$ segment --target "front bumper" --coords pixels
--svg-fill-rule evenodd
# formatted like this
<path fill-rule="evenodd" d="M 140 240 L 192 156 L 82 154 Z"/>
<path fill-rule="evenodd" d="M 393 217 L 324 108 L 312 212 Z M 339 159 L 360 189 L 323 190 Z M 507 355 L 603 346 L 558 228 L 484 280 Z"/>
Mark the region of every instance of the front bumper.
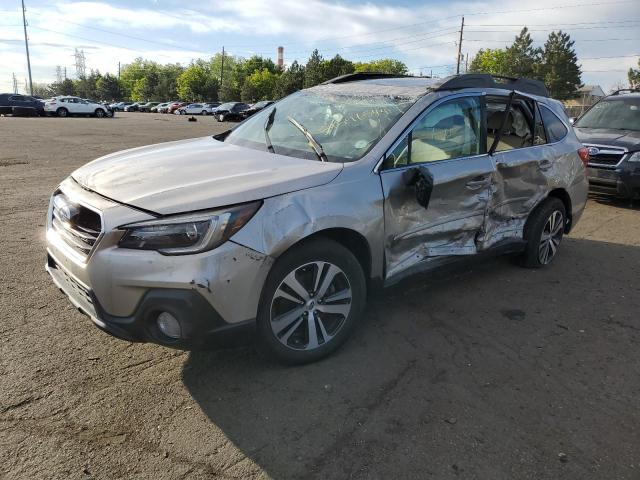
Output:
<path fill-rule="evenodd" d="M 614 169 L 588 167 L 588 175 L 590 191 L 597 193 L 612 195 L 625 198 L 640 198 L 640 163 L 636 162 L 623 162 Z"/>
<path fill-rule="evenodd" d="M 233 339 L 237 333 L 251 330 L 256 318 L 261 291 L 272 262 L 270 257 L 230 241 L 211 251 L 193 255 L 165 256 L 153 251 L 122 249 L 117 244 L 122 232 L 117 229 L 118 225 L 146 219 L 148 215 L 108 200 L 80 188 L 73 181 L 67 180 L 59 187 L 68 197 L 100 210 L 103 221 L 103 230 L 92 252 L 85 259 L 71 251 L 48 220 L 47 235 L 47 269 L 54 282 L 80 311 L 88 315 L 99 328 L 117 337 L 131 341 L 151 342 L 179 348 L 196 348 L 213 343 L 217 345 Z M 155 322 L 161 311 L 168 311 L 181 323 L 182 336 L 178 341 L 160 334 Z M 50 207 L 49 218 L 53 215 Z"/>

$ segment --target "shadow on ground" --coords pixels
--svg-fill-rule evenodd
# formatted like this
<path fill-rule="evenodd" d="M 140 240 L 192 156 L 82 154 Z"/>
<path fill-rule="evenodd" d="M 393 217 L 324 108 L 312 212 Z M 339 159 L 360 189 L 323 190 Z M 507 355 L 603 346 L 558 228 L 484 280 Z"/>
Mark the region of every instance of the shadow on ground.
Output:
<path fill-rule="evenodd" d="M 274 478 L 581 478 L 638 478 L 640 467 L 640 418 L 637 407 L 640 366 L 638 351 L 640 296 L 623 298 L 615 292 L 640 286 L 640 248 L 578 239 L 567 239 L 553 267 L 542 270 L 522 270 L 507 258 L 488 259 L 438 275 L 424 275 L 413 278 L 371 300 L 362 323 L 350 341 L 333 357 L 312 365 L 292 368 L 268 363 L 251 348 L 191 353 L 183 372 L 183 382 L 206 415 L 242 453 Z"/>

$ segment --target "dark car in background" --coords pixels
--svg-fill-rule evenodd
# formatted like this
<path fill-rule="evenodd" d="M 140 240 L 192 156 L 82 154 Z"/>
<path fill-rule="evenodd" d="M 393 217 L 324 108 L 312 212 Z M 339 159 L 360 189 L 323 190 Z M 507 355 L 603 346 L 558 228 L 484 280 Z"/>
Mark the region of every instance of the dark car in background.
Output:
<path fill-rule="evenodd" d="M 620 90 L 604 98 L 593 106 L 574 123 L 574 129 L 578 138 L 589 150 L 588 176 L 591 192 L 607 194 L 630 199 L 640 198 L 640 90 Z"/>
<path fill-rule="evenodd" d="M 139 102 L 135 102 L 124 107 L 124 111 L 127 112 L 131 112 L 138 111 L 139 109 L 140 104 Z"/>
<path fill-rule="evenodd" d="M 243 119 L 242 113 L 251 107 L 247 104 L 242 102 L 228 102 L 221 105 L 215 109 L 213 113 L 219 122 L 228 121 L 239 121 Z"/>
<path fill-rule="evenodd" d="M 270 101 L 266 100 L 268 101 L 262 101 L 255 103 L 252 105 L 247 109 L 241 112 L 241 117 L 244 118 L 242 119 L 247 118 L 265 108 L 273 104 L 274 102 L 275 101 Z"/>
<path fill-rule="evenodd" d="M 36 116 L 44 115 L 44 102 L 33 97 L 19 94 L 9 93 L 0 94 L 0 114 L 8 114 L 25 116 L 38 115 Z"/>
<path fill-rule="evenodd" d="M 110 108 L 111 107 L 113 111 L 124 111 L 125 107 L 129 106 L 133 104 L 133 102 L 117 102 L 110 104 Z"/>
<path fill-rule="evenodd" d="M 162 102 L 146 102 L 148 103 L 140 104 L 138 107 L 138 111 L 142 112 L 146 112 L 149 113 L 153 107 L 154 107 L 160 104 Z"/>

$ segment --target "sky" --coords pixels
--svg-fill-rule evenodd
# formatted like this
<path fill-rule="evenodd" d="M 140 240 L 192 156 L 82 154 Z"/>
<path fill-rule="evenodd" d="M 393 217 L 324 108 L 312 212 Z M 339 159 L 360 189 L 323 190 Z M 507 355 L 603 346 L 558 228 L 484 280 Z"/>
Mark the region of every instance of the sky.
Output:
<path fill-rule="evenodd" d="M 225 48 L 227 53 L 247 57 L 256 54 L 275 59 L 277 46 L 284 46 L 285 65 L 295 60 L 305 63 L 314 47 L 327 59 L 337 54 L 353 61 L 367 61 L 379 58 L 395 58 L 405 62 L 413 74 L 447 76 L 455 71 L 461 17 L 466 17 L 461 52 L 471 58 L 481 48 L 499 48 L 510 44 L 523 26 L 529 27 L 536 46 L 542 46 L 549 32 L 561 29 L 571 34 L 583 73 L 582 83 L 600 85 L 606 91 L 626 81 L 626 71 L 637 64 L 640 54 L 640 0 L 525 0 L 518 2 L 503 0 L 484 1 L 428 0 L 424 1 L 298 0 L 123 0 L 79 1 L 25 0 L 33 81 L 50 83 L 56 79 L 56 66 L 66 67 L 67 76 L 75 78 L 75 48 L 84 50 L 87 68 L 117 74 L 118 62 L 124 65 L 137 57 L 168 63 L 188 64 L 192 59 L 209 57 Z M 19 0 L 0 0 L 0 92 L 13 90 L 13 73 L 17 77 L 19 90 L 24 93 L 27 71 L 21 5 Z"/>

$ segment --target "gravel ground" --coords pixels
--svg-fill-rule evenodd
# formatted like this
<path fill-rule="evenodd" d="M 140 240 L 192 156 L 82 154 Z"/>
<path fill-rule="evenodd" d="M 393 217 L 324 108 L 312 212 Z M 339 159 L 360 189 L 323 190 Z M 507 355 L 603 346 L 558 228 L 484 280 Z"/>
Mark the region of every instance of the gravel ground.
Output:
<path fill-rule="evenodd" d="M 415 277 L 372 299 L 356 335 L 335 356 L 314 365 L 292 368 L 266 363 L 250 346 L 211 352 L 179 352 L 152 345 L 131 344 L 104 335 L 70 305 L 45 274 L 44 219 L 50 193 L 73 169 L 98 156 L 128 147 L 216 133 L 226 128 L 208 116 L 190 124 L 184 117 L 133 113 L 110 119 L 0 118 L 0 272 L 0 477 L 15 479 L 157 478 L 291 478 L 640 479 L 640 357 L 638 353 L 640 330 L 640 212 L 638 206 L 591 199 L 581 221 L 550 268 L 536 271 L 520 269 L 508 257 L 476 261 L 448 272 Z"/>

